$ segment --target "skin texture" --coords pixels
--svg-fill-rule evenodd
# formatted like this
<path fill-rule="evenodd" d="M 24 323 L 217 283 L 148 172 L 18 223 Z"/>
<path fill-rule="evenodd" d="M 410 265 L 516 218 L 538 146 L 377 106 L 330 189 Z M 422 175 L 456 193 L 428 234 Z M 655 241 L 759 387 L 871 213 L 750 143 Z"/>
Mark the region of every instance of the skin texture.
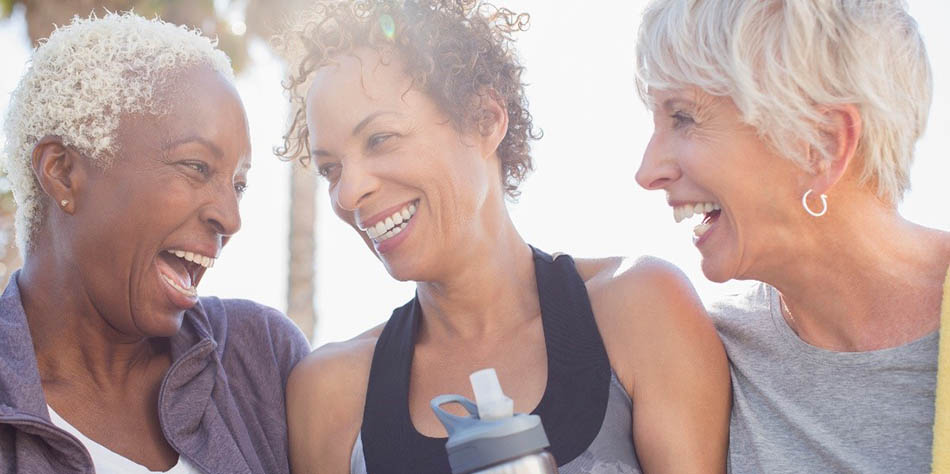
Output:
<path fill-rule="evenodd" d="M 457 130 L 424 93 L 411 89 L 397 57 L 382 62 L 375 51 L 359 50 L 318 71 L 308 97 L 307 112 L 313 155 L 322 174 L 328 177 L 330 198 L 336 214 L 355 229 L 395 279 L 415 281 L 423 313 L 411 368 L 409 413 L 416 429 L 427 437 L 447 435 L 427 404 L 437 394 L 456 393 L 472 397 L 468 375 L 477 369 L 494 367 L 517 412 L 530 412 L 538 404 L 545 389 L 547 360 L 531 251 L 515 230 L 506 210 L 496 149 L 507 128 L 505 109 L 487 93 L 482 103 L 485 120 L 480 131 Z M 647 472 L 724 472 L 729 403 L 729 380 L 724 351 L 690 284 L 678 270 L 663 261 L 647 258 L 634 261 L 613 258 L 577 261 L 577 269 L 586 283 L 598 325 L 615 372 L 634 401 L 633 427 L 638 456 Z M 295 368 L 287 387 L 292 470 L 296 473 L 348 473 L 350 454 L 360 428 L 371 360 L 380 326 L 352 340 L 321 347 Z M 418 210 L 396 246 L 379 248 L 359 229 L 382 211 L 416 201 Z M 364 127 L 355 126 L 375 115 Z"/>
<path fill-rule="evenodd" d="M 168 470 L 179 458 L 162 436 L 156 408 L 159 386 L 171 362 L 166 339 L 177 333 L 188 305 L 170 295 L 170 288 L 159 276 L 160 255 L 167 249 L 191 250 L 214 258 L 240 226 L 238 204 L 250 162 L 250 149 L 245 112 L 236 91 L 223 77 L 204 66 L 175 71 L 157 98 L 168 105 L 168 113 L 161 116 L 128 115 L 121 118 L 118 134 L 118 152 L 113 165 L 103 170 L 55 137 L 45 137 L 33 150 L 33 168 L 48 199 L 47 212 L 18 280 L 32 336 L 47 403 L 76 428 L 98 443 L 152 470 Z"/>
<path fill-rule="evenodd" d="M 805 170 L 784 158 L 759 138 L 754 128 L 742 122 L 740 112 L 730 98 L 714 97 L 692 88 L 653 92 L 655 130 L 636 178 L 643 188 L 666 191 L 670 205 L 699 202 L 718 202 L 722 207 L 720 218 L 698 244 L 704 273 L 710 280 L 751 279 L 766 282 L 779 290 L 788 308 L 785 319 L 801 338 L 814 346 L 837 351 L 863 351 L 893 347 L 921 338 L 938 328 L 941 286 L 950 258 L 950 234 L 907 222 L 898 213 L 895 205 L 877 199 L 870 184 L 860 184 L 858 177 L 862 157 L 856 152 L 863 125 L 856 106 L 844 104 L 820 109 L 830 121 L 821 130 L 833 160 L 820 160 L 820 154 L 804 145 L 788 154 L 806 154 L 813 166 Z M 802 195 L 811 188 L 809 203 L 812 210 L 821 210 L 820 194 L 828 195 L 828 212 L 817 219 L 806 213 L 801 204 Z"/>

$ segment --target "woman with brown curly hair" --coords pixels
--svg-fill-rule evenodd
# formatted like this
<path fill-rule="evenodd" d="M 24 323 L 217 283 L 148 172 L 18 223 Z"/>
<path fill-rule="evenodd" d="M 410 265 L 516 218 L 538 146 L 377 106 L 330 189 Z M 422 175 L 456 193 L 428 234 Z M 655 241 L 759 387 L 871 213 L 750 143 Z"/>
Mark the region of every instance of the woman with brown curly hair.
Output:
<path fill-rule="evenodd" d="M 517 412 L 540 414 L 561 473 L 723 472 L 729 403 L 728 373 L 723 349 L 687 279 L 670 264 L 650 257 L 629 261 L 618 258 L 572 260 L 568 255 L 552 256 L 524 243 L 504 206 L 532 165 L 529 142 L 536 137 L 521 81 L 521 67 L 511 47 L 513 33 L 525 29 L 528 17 L 473 1 L 385 0 L 317 3 L 314 17 L 283 39 L 297 65 L 289 86 L 295 106 L 295 120 L 281 155 L 314 163 L 327 182 L 333 209 L 362 238 L 395 279 L 416 281 L 416 297 L 395 311 L 387 323 L 349 341 L 320 347 L 294 370 L 287 388 L 292 470 L 299 473 L 449 472 L 443 428 L 428 406 L 434 396 L 446 393 L 472 394 L 467 375 L 484 367 L 494 367 Z"/>

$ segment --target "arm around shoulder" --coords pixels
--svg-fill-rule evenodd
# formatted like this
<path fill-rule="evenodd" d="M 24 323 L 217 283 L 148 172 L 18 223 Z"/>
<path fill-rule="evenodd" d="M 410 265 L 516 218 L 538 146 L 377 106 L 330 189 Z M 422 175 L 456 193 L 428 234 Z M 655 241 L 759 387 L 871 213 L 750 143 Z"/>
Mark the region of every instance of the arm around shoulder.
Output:
<path fill-rule="evenodd" d="M 642 468 L 649 473 L 698 473 L 725 472 L 731 392 L 728 363 L 722 344 L 695 291 L 685 275 L 671 263 L 647 256 L 626 265 L 612 265 L 611 274 L 589 284 L 599 324 L 609 326 L 602 330 L 612 361 L 634 402 L 634 440 Z"/>

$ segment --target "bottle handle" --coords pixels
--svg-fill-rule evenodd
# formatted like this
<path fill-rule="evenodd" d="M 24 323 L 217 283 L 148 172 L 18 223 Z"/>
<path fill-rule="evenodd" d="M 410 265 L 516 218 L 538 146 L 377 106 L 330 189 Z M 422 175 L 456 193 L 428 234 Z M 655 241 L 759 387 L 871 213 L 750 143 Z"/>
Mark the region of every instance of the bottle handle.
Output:
<path fill-rule="evenodd" d="M 440 395 L 434 398 L 430 402 L 430 406 L 437 417 L 444 426 L 450 436 L 458 429 L 471 423 L 473 419 L 478 419 L 478 410 L 476 404 L 461 395 L 449 394 L 447 395 Z M 441 406 L 450 403 L 459 403 L 471 416 L 467 417 L 454 415 L 442 410 Z"/>

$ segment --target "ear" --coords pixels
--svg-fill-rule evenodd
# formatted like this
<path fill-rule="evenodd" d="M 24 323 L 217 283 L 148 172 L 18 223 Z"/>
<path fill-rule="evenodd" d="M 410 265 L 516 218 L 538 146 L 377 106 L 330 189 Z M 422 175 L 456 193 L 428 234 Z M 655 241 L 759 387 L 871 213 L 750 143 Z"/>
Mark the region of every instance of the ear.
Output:
<path fill-rule="evenodd" d="M 77 173 L 81 173 L 79 167 L 81 158 L 76 150 L 64 144 L 59 137 L 51 136 L 45 136 L 33 147 L 32 158 L 32 168 L 41 188 L 50 199 L 55 203 L 55 207 L 71 214 L 75 211 L 76 203 L 76 197 Z M 65 205 L 61 204 L 65 201 Z"/>
<path fill-rule="evenodd" d="M 492 89 L 487 88 L 478 96 L 479 108 L 476 117 L 476 124 L 480 137 L 480 143 L 482 147 L 482 155 L 486 157 L 494 155 L 508 131 L 508 114 L 507 108 L 499 94 Z"/>
<path fill-rule="evenodd" d="M 846 174 L 855 157 L 859 141 L 863 131 L 863 123 L 857 107 L 851 104 L 844 104 L 825 108 L 823 114 L 827 121 L 821 125 L 821 131 L 827 156 L 823 156 L 814 149 L 809 149 L 809 158 L 812 163 L 819 163 L 816 167 L 817 173 L 812 188 L 816 194 L 824 194 L 838 183 Z"/>

